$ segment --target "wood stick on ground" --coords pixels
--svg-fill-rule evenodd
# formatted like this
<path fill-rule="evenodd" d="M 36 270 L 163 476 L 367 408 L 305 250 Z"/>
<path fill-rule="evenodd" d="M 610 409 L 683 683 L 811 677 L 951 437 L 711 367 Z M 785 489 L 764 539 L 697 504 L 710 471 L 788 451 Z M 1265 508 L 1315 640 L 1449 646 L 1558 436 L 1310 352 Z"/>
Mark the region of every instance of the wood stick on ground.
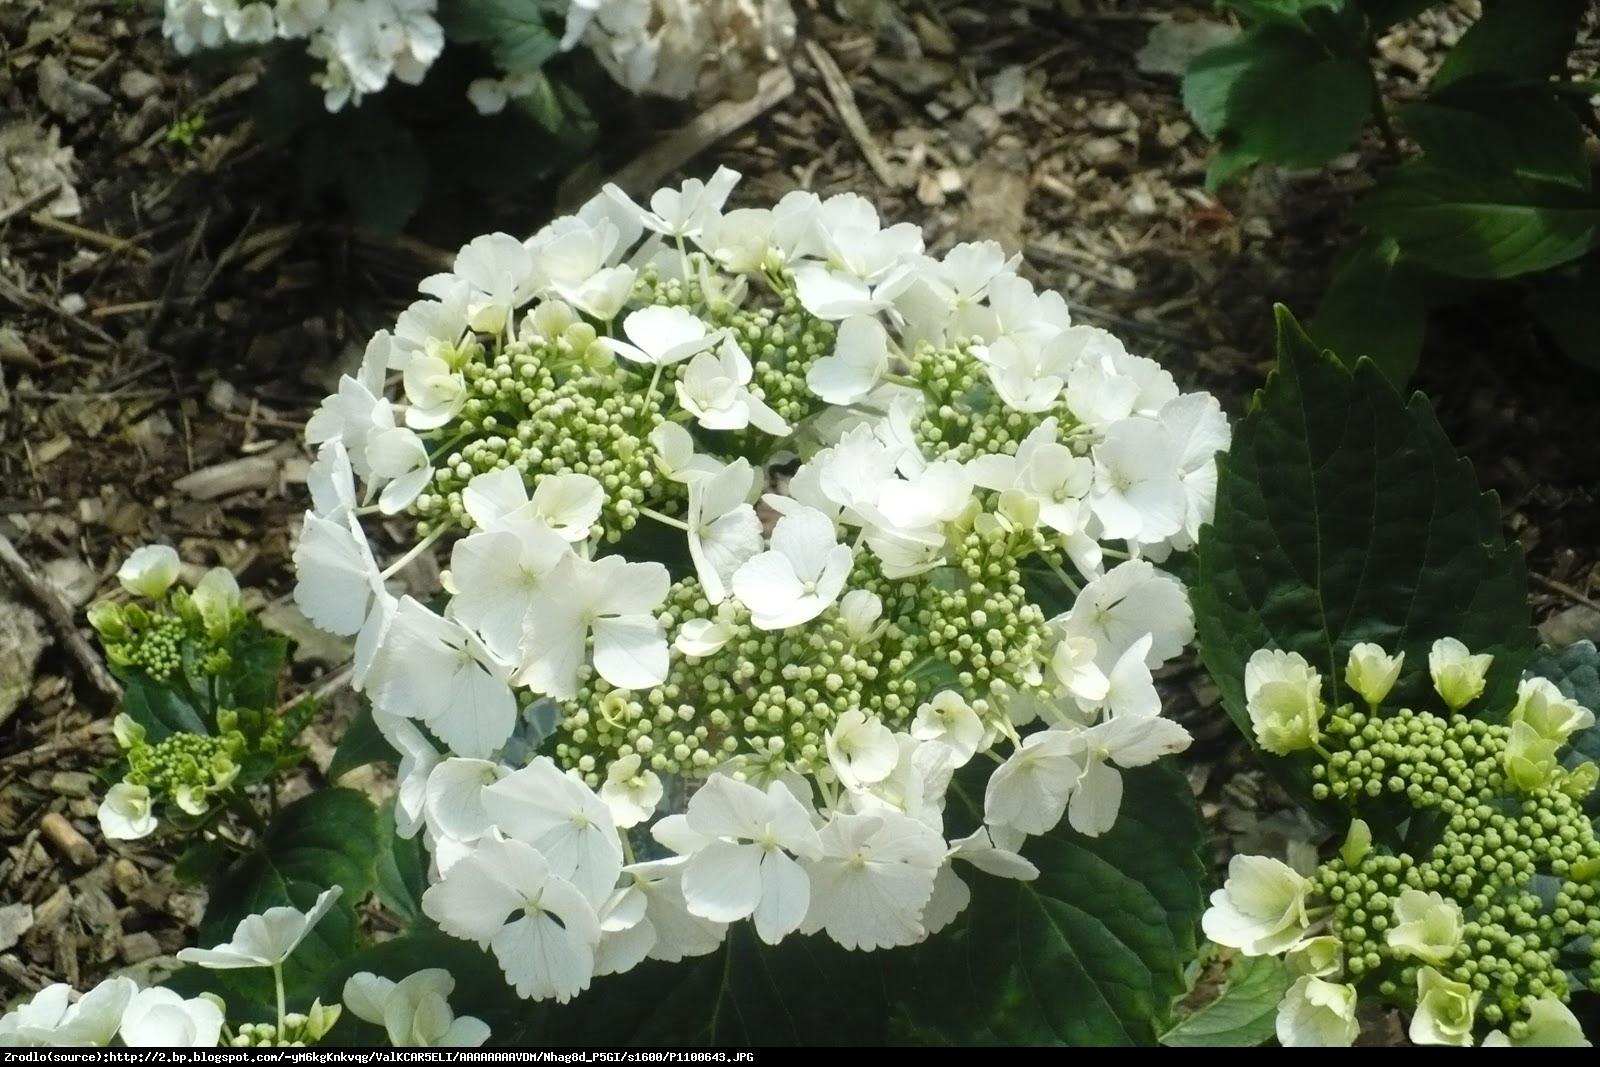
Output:
<path fill-rule="evenodd" d="M 27 564 L 8 537 L 0 533 L 0 564 L 40 608 L 69 653 L 78 664 L 92 685 L 112 704 L 119 703 L 123 695 L 121 687 L 94 650 L 79 632 L 72 613 L 52 588 Z"/>
<path fill-rule="evenodd" d="M 896 188 L 900 183 L 872 136 L 856 104 L 852 88 L 833 58 L 816 41 L 806 40 L 805 47 L 808 55 L 822 77 L 826 89 L 847 131 L 855 142 L 878 179 L 888 188 Z"/>
<path fill-rule="evenodd" d="M 739 129 L 789 96 L 795 89 L 794 77 L 786 67 L 776 67 L 763 74 L 754 95 L 743 101 L 726 100 L 714 105 L 683 126 L 667 134 L 648 149 L 603 181 L 577 173 L 572 181 L 564 182 L 557 196 L 558 210 L 573 211 L 606 184 L 615 184 L 632 195 L 642 196 L 658 188 L 666 175 L 684 166 L 700 153 Z"/>
<path fill-rule="evenodd" d="M 1559 594 L 1571 600 L 1575 603 L 1589 608 L 1596 611 L 1600 611 L 1600 603 L 1569 585 L 1554 579 L 1549 578 L 1539 574 L 1530 572 L 1529 577 L 1534 583 L 1543 587 L 1549 591 Z"/>

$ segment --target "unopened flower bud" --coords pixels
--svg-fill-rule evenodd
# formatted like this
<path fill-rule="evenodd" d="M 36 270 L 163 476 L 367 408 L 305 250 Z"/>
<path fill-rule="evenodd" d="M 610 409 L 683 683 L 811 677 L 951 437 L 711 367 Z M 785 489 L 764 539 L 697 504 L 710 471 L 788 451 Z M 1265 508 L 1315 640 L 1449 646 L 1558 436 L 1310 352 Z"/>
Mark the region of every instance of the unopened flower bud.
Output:
<path fill-rule="evenodd" d="M 1344 680 L 1371 706 L 1377 706 L 1386 698 L 1397 680 L 1404 660 L 1404 652 L 1391 656 L 1376 644 L 1364 642 L 1356 645 L 1350 651 Z"/>
<path fill-rule="evenodd" d="M 1487 673 L 1493 658 L 1489 653 L 1472 655 L 1464 644 L 1453 638 L 1441 638 L 1433 644 L 1429 658 L 1429 669 L 1436 690 L 1452 711 L 1459 711 L 1483 693 Z"/>
<path fill-rule="evenodd" d="M 162 597 L 177 579 L 180 567 L 179 555 L 168 545 L 148 545 L 134 551 L 118 570 L 117 576 L 124 589 L 135 595 L 156 599 Z"/>

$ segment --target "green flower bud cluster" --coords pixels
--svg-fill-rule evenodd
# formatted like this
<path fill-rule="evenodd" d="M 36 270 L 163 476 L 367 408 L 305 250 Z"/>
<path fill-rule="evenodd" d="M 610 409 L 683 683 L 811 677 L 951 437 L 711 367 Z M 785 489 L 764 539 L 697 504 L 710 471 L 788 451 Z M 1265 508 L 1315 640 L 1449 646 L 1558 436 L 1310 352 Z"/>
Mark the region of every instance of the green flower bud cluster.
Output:
<path fill-rule="evenodd" d="M 1018 412 L 995 400 L 987 370 L 970 351 L 978 339 L 962 339 L 943 347 L 920 342 L 911 358 L 910 375 L 928 399 L 920 418 L 913 425 L 913 436 L 925 455 L 965 463 L 981 455 L 996 453 L 1014 455 L 1020 442 L 1049 417 L 1056 417 L 1064 437 L 1079 424 L 1062 399 L 1042 413 Z"/>
<path fill-rule="evenodd" d="M 1520 790 L 1505 772 L 1510 727 L 1412 709 L 1370 714 L 1346 705 L 1329 718 L 1323 740 L 1325 760 L 1313 768 L 1315 798 L 1343 803 L 1370 824 L 1397 826 L 1408 819 L 1413 849 L 1397 853 L 1352 846 L 1317 870 L 1317 895 L 1329 903 L 1330 932 L 1341 940 L 1347 978 L 1409 1008 L 1421 967 L 1434 966 L 1449 981 L 1463 983 L 1481 995 L 1477 1017 L 1492 1027 L 1523 1025 L 1540 996 L 1568 997 L 1574 984 L 1600 992 L 1600 840 L 1580 804 L 1595 782 L 1593 771 L 1555 769 L 1544 786 Z M 1420 958 L 1413 930 L 1399 936 L 1395 901 L 1407 890 L 1440 895 L 1439 915 L 1460 913 L 1460 929 Z"/>
<path fill-rule="evenodd" d="M 591 373 L 581 364 L 595 339 L 593 327 L 577 321 L 556 338 L 533 343 L 512 342 L 492 354 L 481 345 L 472 344 L 463 368 L 468 395 L 455 421 L 434 434 L 430 445 L 437 453 L 432 483 L 411 506 L 424 535 L 442 521 L 472 526 L 460 494 L 472 477 L 500 468 L 516 467 L 532 488 L 543 475 L 567 472 L 590 475 L 600 481 L 607 494 L 599 525 L 615 539 L 637 522 L 639 505 L 674 488 L 657 488 L 653 449 L 647 442 L 649 432 L 663 420 L 657 409 L 661 386 L 649 398 L 642 396 L 649 380 L 631 372 Z"/>
<path fill-rule="evenodd" d="M 674 585 L 661 620 L 671 631 L 688 618 L 713 618 L 729 628 L 729 641 L 707 657 L 690 657 L 673 647 L 668 681 L 647 692 L 618 691 L 594 676 L 564 708 L 555 744 L 555 759 L 597 788 L 614 760 L 638 753 L 654 771 L 699 778 L 733 757 L 771 769 L 812 773 L 827 767 L 826 734 L 845 711 L 858 710 L 892 729 L 902 729 L 920 705 L 945 688 L 980 694 L 1037 688 L 1039 660 L 1051 636 L 1042 610 L 1028 601 L 1019 570 L 1004 540 L 969 536 L 958 547 L 956 564 L 905 581 L 883 577 L 871 555 L 860 555 L 847 587 L 877 594 L 884 611 L 868 634 L 852 633 L 837 602 L 795 633 L 758 630 L 750 624 L 749 612 L 734 600 L 714 609 L 692 578 Z M 1000 711 L 982 696 L 972 704 L 981 716 Z"/>
<path fill-rule="evenodd" d="M 749 355 L 754 369 L 750 390 L 793 426 L 824 407 L 808 390 L 805 376 L 816 361 L 833 350 L 836 327 L 807 313 L 793 296 L 787 296 L 779 310 L 751 307 L 732 309 L 709 317 L 714 324 L 732 329 L 743 350 Z M 763 460 L 770 448 L 769 444 L 750 458 Z M 734 453 L 744 451 L 736 447 L 729 450 Z"/>
<path fill-rule="evenodd" d="M 186 655 L 191 656 L 196 669 L 203 674 L 215 677 L 226 672 L 232 666 L 232 658 L 227 646 L 228 632 L 213 636 L 188 593 L 180 589 L 171 594 L 168 603 L 147 608 L 139 604 L 118 605 L 110 601 L 96 603 L 90 610 L 89 617 L 101 638 L 108 659 L 114 667 L 139 669 L 156 682 L 165 684 L 183 676 Z"/>
<path fill-rule="evenodd" d="M 130 768 L 123 780 L 129 784 L 147 786 L 153 799 L 168 799 L 190 815 L 200 816 L 209 809 L 209 797 L 229 788 L 238 774 L 246 746 L 244 736 L 236 731 L 230 731 L 219 737 L 177 732 L 154 744 L 135 737 L 125 754 Z"/>

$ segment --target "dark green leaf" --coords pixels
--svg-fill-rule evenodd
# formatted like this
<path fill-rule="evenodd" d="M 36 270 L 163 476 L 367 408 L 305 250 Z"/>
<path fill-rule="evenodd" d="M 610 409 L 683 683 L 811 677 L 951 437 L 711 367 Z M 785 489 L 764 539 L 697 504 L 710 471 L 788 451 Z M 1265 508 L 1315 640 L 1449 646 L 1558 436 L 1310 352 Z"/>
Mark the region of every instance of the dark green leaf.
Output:
<path fill-rule="evenodd" d="M 1371 358 L 1396 387 L 1403 387 L 1415 371 L 1427 326 L 1427 306 L 1413 266 L 1402 259 L 1395 241 L 1369 236 L 1349 248 L 1337 261 L 1332 279 L 1307 330 L 1321 347 L 1339 354 L 1341 361 L 1351 367 L 1360 356 Z"/>
<path fill-rule="evenodd" d="M 972 888 L 972 902 L 952 926 L 921 946 L 895 952 L 889 959 L 906 1037 L 918 1043 L 969 1045 L 1067 1045 L 1083 1047 L 1152 1044 L 1174 997 L 1184 991 L 1183 967 L 1195 952 L 1194 933 L 1205 904 L 1201 888 L 1207 872 L 1204 832 L 1192 794 L 1181 771 L 1166 761 L 1122 774 L 1126 788 L 1116 827 L 1101 838 L 1087 838 L 1063 824 L 1046 837 L 1030 838 L 1024 852 L 1041 870 L 1034 882 L 1002 880 L 960 866 L 960 876 Z M 981 817 L 981 793 L 951 792 L 950 808 L 966 807 L 966 819 Z"/>
<path fill-rule="evenodd" d="M 381 902 L 403 920 L 409 928 L 422 921 L 421 899 L 428 886 L 429 857 L 420 832 L 407 839 L 400 838 L 395 831 L 394 802 L 391 798 L 379 811 L 380 847 L 376 862 L 376 895 Z"/>
<path fill-rule="evenodd" d="M 527 73 L 536 71 L 559 51 L 560 34 L 568 4 L 563 0 L 455 0 L 440 13 L 447 38 L 453 42 L 482 44 L 488 48 L 498 67 L 506 73 Z"/>
<path fill-rule="evenodd" d="M 1533 645 L 1521 552 L 1504 542 L 1496 498 L 1479 491 L 1470 464 L 1456 456 L 1423 396 L 1404 403 L 1371 362 L 1360 361 L 1353 372 L 1314 347 L 1286 311 L 1279 308 L 1279 365 L 1235 434 L 1230 452 L 1219 458 L 1219 485 L 1214 524 L 1198 540 L 1199 578 L 1192 591 L 1202 658 L 1223 695 L 1225 709 L 1246 734 L 1251 734 L 1242 685 L 1246 661 L 1257 649 L 1271 647 L 1300 653 L 1318 670 L 1337 704 L 1345 700 L 1343 674 L 1350 647 L 1365 640 L 1406 656 L 1392 701 L 1421 707 L 1432 690 L 1426 662 L 1433 641 L 1448 636 L 1495 657 L 1483 697 L 1467 710 L 1503 716 L 1513 703 L 1516 685 Z"/>
<path fill-rule="evenodd" d="M 213 877 L 235 853 L 219 840 L 198 840 L 185 849 L 174 865 L 173 874 L 179 881 L 189 885 L 199 885 Z"/>
<path fill-rule="evenodd" d="M 1590 5 L 1590 0 L 1501 0 L 1484 4 L 1484 13 L 1446 56 L 1432 83 L 1435 91 L 1468 76 L 1491 73 L 1542 80 L 1565 71 L 1568 53 L 1573 49 L 1580 20 Z"/>
<path fill-rule="evenodd" d="M 1584 149 L 1585 131 L 1571 109 L 1542 86 L 1509 86 L 1496 79 L 1475 78 L 1459 82 L 1425 100 L 1402 108 L 1401 117 L 1433 166 L 1470 180 L 1491 180 L 1509 177 L 1548 181 L 1586 189 L 1591 181 Z"/>
<path fill-rule="evenodd" d="M 373 718 L 370 702 L 363 698 L 353 719 L 342 735 L 325 775 L 330 782 L 337 782 L 351 771 L 375 762 L 397 768 L 400 757 L 378 728 Z"/>
<path fill-rule="evenodd" d="M 1193 61 L 1183 81 L 1183 99 L 1201 132 L 1218 141 L 1231 158 L 1227 174 L 1254 160 L 1266 160 L 1288 167 L 1318 167 L 1348 148 L 1363 124 L 1371 106 L 1370 75 L 1362 56 L 1331 53 L 1314 38 L 1280 25 L 1258 25 L 1232 41 L 1205 52 Z"/>
<path fill-rule="evenodd" d="M 1567 269 L 1530 278 L 1526 304 L 1538 323 L 1570 358 L 1600 370 L 1600 300 L 1595 299 L 1600 290 L 1600 257 L 1592 254 Z"/>
<path fill-rule="evenodd" d="M 278 701 L 278 681 L 288 647 L 287 640 L 265 630 L 256 618 L 250 617 L 240 627 L 230 643 L 231 667 L 218 679 L 220 707 L 267 709 L 275 708 Z"/>
<path fill-rule="evenodd" d="M 1471 180 L 1421 162 L 1404 166 L 1356 207 L 1356 217 L 1378 232 L 1395 239 L 1404 254 L 1444 274 L 1467 278 L 1498 279 L 1547 269 L 1577 258 L 1600 242 L 1600 203 L 1569 186 L 1521 179 Z"/>
<path fill-rule="evenodd" d="M 200 711 L 166 685 L 154 682 L 142 671 L 129 670 L 116 672 L 124 686 L 123 711 L 146 730 L 146 740 L 152 743 L 158 742 L 176 733 L 210 734 L 211 730 Z"/>
<path fill-rule="evenodd" d="M 1229 967 L 1226 983 L 1218 998 L 1186 1017 L 1161 1037 L 1162 1044 L 1174 1047 L 1254 1047 L 1275 1036 L 1277 1008 L 1291 983 L 1291 976 L 1280 958 L 1272 956 L 1250 957 L 1238 956 Z"/>
<path fill-rule="evenodd" d="M 568 1004 L 522 1002 L 507 986 L 498 961 L 475 946 L 425 929 L 363 951 L 331 973 L 323 988 L 323 998 L 336 994 L 349 974 L 366 970 L 396 979 L 423 967 L 447 966 L 459 982 L 450 999 L 457 1012 L 478 1016 L 491 1027 L 493 1045 L 662 1047 L 667 1046 L 874 1046 L 883 1044 L 890 1009 L 879 971 L 881 954 L 849 953 L 825 938 L 791 936 L 775 947 L 760 943 L 748 922 L 733 926 L 722 948 L 710 955 L 673 964 L 648 961 L 623 974 L 601 977 Z M 342 1026 L 334 1039 L 350 1043 L 371 1042 L 372 1033 Z"/>
<path fill-rule="evenodd" d="M 352 952 L 357 943 L 355 907 L 373 889 L 378 842 L 377 814 L 371 802 L 361 793 L 331 787 L 311 794 L 280 811 L 254 852 L 228 870 L 212 888 L 209 907 L 200 928 L 199 944 L 209 946 L 230 940 L 239 920 L 284 904 L 308 911 L 323 890 L 338 885 L 344 890 L 332 911 L 314 928 L 285 966 L 285 984 L 303 1000 L 324 975 Z M 271 990 L 270 974 L 257 982 L 263 990 Z"/>

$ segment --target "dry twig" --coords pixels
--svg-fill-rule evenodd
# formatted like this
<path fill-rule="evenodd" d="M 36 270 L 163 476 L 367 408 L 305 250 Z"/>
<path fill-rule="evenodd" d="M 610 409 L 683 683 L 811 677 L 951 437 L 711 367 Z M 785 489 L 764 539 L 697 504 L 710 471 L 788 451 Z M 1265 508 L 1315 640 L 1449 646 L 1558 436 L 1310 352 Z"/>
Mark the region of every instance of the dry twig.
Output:
<path fill-rule="evenodd" d="M 78 631 L 72 613 L 46 581 L 37 575 L 22 557 L 8 537 L 0 532 L 0 563 L 20 587 L 25 590 L 43 612 L 65 647 L 97 690 L 113 705 L 122 699 L 121 687 L 94 650 Z"/>
<path fill-rule="evenodd" d="M 846 78 L 831 56 L 814 40 L 806 40 L 805 47 L 808 55 L 818 71 L 842 122 L 877 177 L 885 186 L 892 189 L 899 185 L 896 176 L 874 140 L 855 102 L 854 92 Z"/>

